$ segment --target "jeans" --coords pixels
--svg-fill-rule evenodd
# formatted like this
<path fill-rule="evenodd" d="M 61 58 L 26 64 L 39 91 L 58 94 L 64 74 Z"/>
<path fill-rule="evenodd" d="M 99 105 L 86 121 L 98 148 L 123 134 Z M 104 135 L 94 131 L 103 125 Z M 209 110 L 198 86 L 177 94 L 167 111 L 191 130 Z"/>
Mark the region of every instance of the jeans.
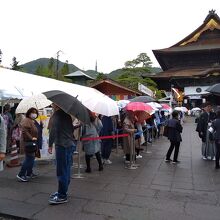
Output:
<path fill-rule="evenodd" d="M 68 147 L 66 147 L 56 146 L 56 168 L 58 183 L 58 196 L 61 198 L 66 198 L 67 196 L 68 187 L 70 182 L 70 174 L 72 159 L 72 146 Z"/>
<path fill-rule="evenodd" d="M 32 155 L 26 154 L 25 156 L 25 160 L 24 160 L 20 171 L 18 175 L 21 176 L 27 176 L 25 175 L 30 176 L 32 174 L 33 170 L 34 163 L 35 157 L 36 156 Z"/>
<path fill-rule="evenodd" d="M 103 140 L 101 144 L 101 154 L 103 159 L 109 159 L 110 156 L 113 143 L 113 141 L 111 140 Z"/>
<path fill-rule="evenodd" d="M 180 143 L 181 142 L 171 142 L 171 144 L 166 156 L 166 159 L 170 159 L 170 157 L 174 148 L 175 148 L 173 161 L 175 161 L 173 162 L 177 161 L 179 151 Z"/>

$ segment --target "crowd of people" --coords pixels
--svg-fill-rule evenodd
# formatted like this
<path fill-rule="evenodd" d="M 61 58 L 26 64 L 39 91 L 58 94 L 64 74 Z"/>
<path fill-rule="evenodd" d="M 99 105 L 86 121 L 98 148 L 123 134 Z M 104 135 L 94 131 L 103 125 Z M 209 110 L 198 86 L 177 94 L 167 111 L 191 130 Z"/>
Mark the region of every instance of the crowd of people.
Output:
<path fill-rule="evenodd" d="M 128 134 L 127 136 L 118 139 L 119 143 L 122 147 L 124 154 L 125 162 L 125 166 L 129 165 L 137 159 L 142 159 L 141 152 L 148 143 L 152 143 L 153 139 L 159 138 L 163 135 L 167 137 L 170 142 L 170 146 L 165 157 L 165 162 L 176 164 L 180 162 L 178 159 L 180 144 L 182 140 L 181 135 L 183 129 L 182 124 L 182 115 L 179 111 L 173 110 L 172 115 L 166 114 L 163 110 L 155 111 L 152 116 L 142 111 L 121 111 L 119 116 L 110 117 L 98 115 L 88 110 L 90 118 L 90 124 L 73 123 L 74 118 L 65 112 L 55 104 L 52 103 L 53 113 L 47 126 L 49 133 L 48 153 L 52 154 L 54 146 L 55 150 L 56 170 L 58 185 L 58 190 L 50 195 L 49 200 L 49 204 L 59 204 L 67 202 L 67 193 L 71 178 L 71 167 L 73 164 L 73 153 L 76 149 L 77 142 L 79 138 L 74 137 L 74 133 L 78 128 L 81 138 L 96 138 L 94 139 L 82 141 L 82 147 L 85 154 L 86 173 L 91 173 L 95 168 L 91 166 L 91 158 L 96 157 L 98 164 L 98 171 L 102 172 L 105 165 L 113 164 L 110 159 L 112 150 L 115 144 L 115 138 L 110 138 L 101 140 L 99 137 L 116 135 L 117 134 Z M 20 170 L 17 175 L 17 179 L 22 182 L 27 182 L 38 175 L 33 171 L 36 157 L 40 157 L 40 149 L 42 149 L 42 133 L 43 125 L 42 121 L 37 120 L 39 113 L 36 108 L 29 108 L 25 115 L 18 114 L 14 121 L 10 111 L 10 106 L 6 105 L 4 109 L 4 114 L 0 118 L 0 170 L 3 170 L 3 160 L 7 151 L 10 151 L 10 146 L 12 142 L 16 142 L 19 152 L 24 154 L 24 159 Z M 215 168 L 219 170 L 220 144 L 220 110 L 213 112 L 210 104 L 206 103 L 203 107 L 204 112 L 200 115 L 196 129 L 202 141 L 202 155 L 204 160 L 215 160 L 216 164 Z M 170 158 L 173 152 L 173 159 Z"/>
<path fill-rule="evenodd" d="M 202 109 L 203 111 L 198 119 L 197 124 L 196 130 L 202 142 L 201 152 L 202 154 L 202 158 L 205 160 L 215 160 L 216 164 L 215 168 L 218 169 L 220 168 L 219 165 L 219 155 L 220 147 L 219 149 L 220 139 L 220 109 L 217 108 L 216 111 L 213 111 L 213 108 L 211 104 L 207 102 L 207 103 L 204 104 Z"/>

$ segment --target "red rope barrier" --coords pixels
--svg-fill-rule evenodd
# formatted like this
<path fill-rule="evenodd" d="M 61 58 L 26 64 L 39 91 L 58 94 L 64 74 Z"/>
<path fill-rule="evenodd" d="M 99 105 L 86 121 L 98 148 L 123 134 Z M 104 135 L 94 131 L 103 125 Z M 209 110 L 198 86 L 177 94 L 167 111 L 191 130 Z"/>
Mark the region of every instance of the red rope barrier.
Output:
<path fill-rule="evenodd" d="M 91 137 L 83 138 L 79 139 L 82 141 L 95 140 L 108 139 L 120 137 L 126 137 L 130 135 L 128 134 L 121 134 L 119 135 L 105 136 L 95 137 Z"/>

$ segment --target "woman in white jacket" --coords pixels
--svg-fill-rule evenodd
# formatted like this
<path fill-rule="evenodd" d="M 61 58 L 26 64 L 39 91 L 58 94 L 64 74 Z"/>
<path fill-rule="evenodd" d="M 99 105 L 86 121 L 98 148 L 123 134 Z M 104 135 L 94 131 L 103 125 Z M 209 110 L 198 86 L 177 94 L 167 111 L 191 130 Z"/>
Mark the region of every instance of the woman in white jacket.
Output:
<path fill-rule="evenodd" d="M 4 120 L 1 115 L 0 118 L 0 171 L 4 170 L 3 169 L 3 161 L 5 157 L 6 147 L 6 132 Z"/>

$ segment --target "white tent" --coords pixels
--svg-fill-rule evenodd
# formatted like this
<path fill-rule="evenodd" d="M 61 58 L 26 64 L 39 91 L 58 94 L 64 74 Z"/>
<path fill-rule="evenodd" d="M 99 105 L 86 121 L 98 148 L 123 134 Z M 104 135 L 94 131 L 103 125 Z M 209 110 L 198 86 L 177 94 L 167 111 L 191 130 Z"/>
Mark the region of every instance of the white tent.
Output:
<path fill-rule="evenodd" d="M 0 68 L 0 100 L 6 99 L 17 98 L 23 99 L 25 97 L 29 97 L 33 95 L 37 94 L 51 90 L 60 90 L 70 94 L 75 97 L 79 100 L 89 109 L 97 113 L 109 116 L 115 115 L 119 114 L 117 105 L 114 100 L 111 99 L 107 96 L 97 90 L 93 88 L 88 87 L 65 82 L 35 75 L 12 70 L 3 68 Z"/>

